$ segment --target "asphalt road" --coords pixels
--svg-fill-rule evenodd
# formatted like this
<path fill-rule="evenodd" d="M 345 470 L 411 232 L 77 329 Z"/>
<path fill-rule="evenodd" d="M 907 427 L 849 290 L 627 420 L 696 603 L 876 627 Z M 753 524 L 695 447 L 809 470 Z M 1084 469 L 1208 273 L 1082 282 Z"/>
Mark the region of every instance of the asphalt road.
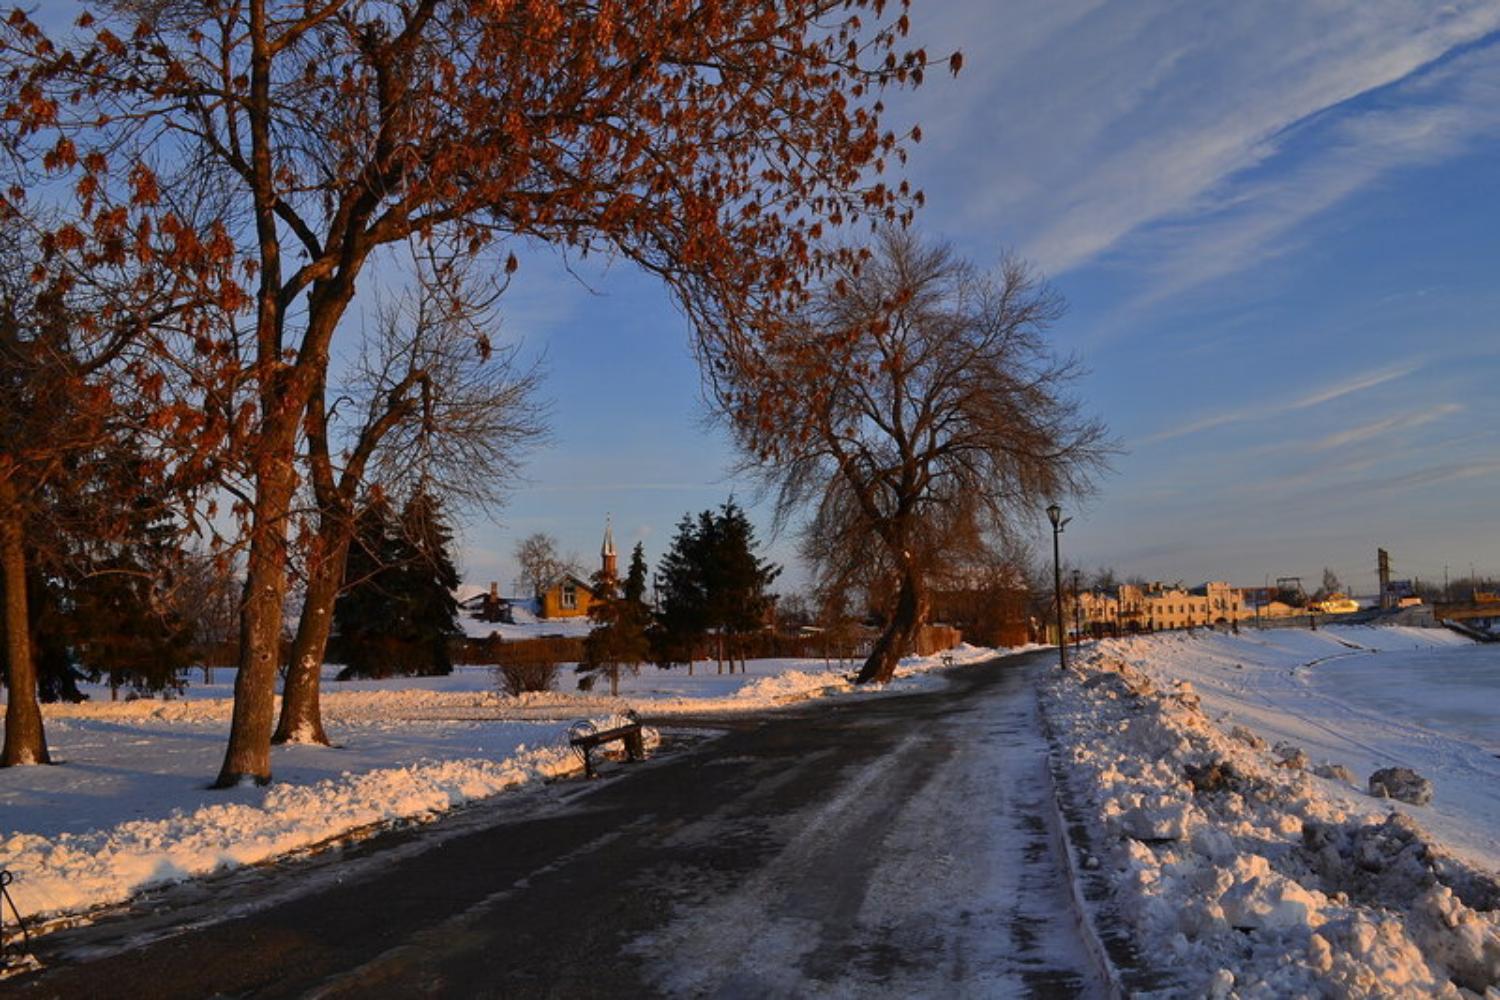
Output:
<path fill-rule="evenodd" d="M 1042 814 L 1045 789 L 1031 680 L 1044 658 L 1032 655 L 959 668 L 943 692 L 826 702 L 753 719 L 712 722 L 725 731 L 711 739 L 664 719 L 665 751 L 644 765 L 608 764 L 599 781 L 559 783 L 547 795 L 512 796 L 417 831 L 389 833 L 299 864 L 277 866 L 164 896 L 159 911 L 50 935 L 39 951 L 49 967 L 37 975 L 0 982 L 0 995 L 32 997 L 341 997 L 900 996 L 1069 997 L 1096 993 L 1072 925 Z"/>

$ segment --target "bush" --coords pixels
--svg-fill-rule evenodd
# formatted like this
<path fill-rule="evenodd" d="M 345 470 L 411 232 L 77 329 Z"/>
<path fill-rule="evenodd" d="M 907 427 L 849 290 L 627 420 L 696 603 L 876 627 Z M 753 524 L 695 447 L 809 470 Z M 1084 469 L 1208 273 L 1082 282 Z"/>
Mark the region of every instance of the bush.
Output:
<path fill-rule="evenodd" d="M 495 671 L 498 683 L 503 693 L 513 697 L 526 692 L 548 691 L 554 689 L 558 670 L 558 663 L 537 662 L 504 664 L 496 666 Z"/>
<path fill-rule="evenodd" d="M 544 638 L 491 644 L 488 651 L 490 660 L 495 666 L 495 674 L 501 690 L 507 695 L 515 696 L 525 692 L 553 690 L 555 684 L 559 663 L 578 660 L 582 640 L 559 638 Z"/>

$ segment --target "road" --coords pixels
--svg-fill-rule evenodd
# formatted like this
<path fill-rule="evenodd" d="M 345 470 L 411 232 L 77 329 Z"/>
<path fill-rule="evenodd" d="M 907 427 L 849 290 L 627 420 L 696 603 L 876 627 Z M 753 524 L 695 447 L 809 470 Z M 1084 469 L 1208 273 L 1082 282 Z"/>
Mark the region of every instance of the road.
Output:
<path fill-rule="evenodd" d="M 1096 995 L 1043 817 L 1047 789 L 1031 684 L 1045 657 L 1031 655 L 957 669 L 942 692 L 825 702 L 754 719 L 702 721 L 697 734 L 672 719 L 665 751 L 648 764 L 609 764 L 602 780 L 558 784 L 550 796 L 516 796 L 430 827 L 381 836 L 298 865 L 274 867 L 194 889 L 161 912 L 50 935 L 40 952 L 49 967 L 41 974 L 0 983 L 0 994 L 30 997 L 257 997 L 464 996 L 578 998 L 632 996 L 793 997 L 1064 997 Z"/>

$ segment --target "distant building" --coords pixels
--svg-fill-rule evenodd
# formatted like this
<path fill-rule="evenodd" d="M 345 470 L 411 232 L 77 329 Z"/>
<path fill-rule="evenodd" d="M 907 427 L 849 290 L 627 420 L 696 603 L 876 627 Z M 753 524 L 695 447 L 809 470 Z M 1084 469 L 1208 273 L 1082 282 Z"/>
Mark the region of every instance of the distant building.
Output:
<path fill-rule="evenodd" d="M 1017 647 L 1037 638 L 1029 613 L 1030 593 L 1022 586 L 985 586 L 933 590 L 929 595 L 929 622 L 951 625 L 961 632 L 965 640 L 980 645 L 998 647 Z"/>
<path fill-rule="evenodd" d="M 1242 592 L 1221 581 L 1213 581 L 1192 590 L 1156 583 L 1141 585 L 1122 584 L 1113 594 L 1105 592 L 1086 592 L 1079 594 L 1076 609 L 1071 609 L 1072 599 L 1065 599 L 1065 607 L 1070 607 L 1070 626 L 1081 624 L 1084 631 L 1103 631 L 1138 632 L 1232 623 L 1252 618 L 1254 613 L 1245 603 Z"/>
<path fill-rule="evenodd" d="M 1361 610 L 1358 602 L 1347 595 L 1337 592 L 1329 594 L 1324 600 L 1317 602 L 1312 607 L 1319 612 L 1330 615 L 1352 613 Z"/>
<path fill-rule="evenodd" d="M 573 573 L 563 573 L 540 590 L 536 596 L 539 617 L 549 619 L 587 617 L 590 609 L 597 601 L 593 585 Z M 607 516 L 600 553 L 601 573 L 611 579 L 618 579 L 617 562 L 617 552 L 613 541 L 611 519 Z"/>

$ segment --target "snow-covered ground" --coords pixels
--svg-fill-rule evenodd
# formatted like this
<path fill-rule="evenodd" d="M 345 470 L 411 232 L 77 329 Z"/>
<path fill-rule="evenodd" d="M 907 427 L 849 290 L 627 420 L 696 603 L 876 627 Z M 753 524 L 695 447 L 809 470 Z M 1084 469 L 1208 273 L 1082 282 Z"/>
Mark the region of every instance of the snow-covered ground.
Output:
<path fill-rule="evenodd" d="M 1440 630 L 1333 627 L 1318 631 L 1246 630 L 1241 635 L 1179 634 L 1102 642 L 1044 685 L 1043 702 L 1060 758 L 1064 792 L 1087 818 L 1089 851 L 1081 867 L 1112 890 L 1097 919 L 1124 923 L 1149 968 L 1164 973 L 1163 996 L 1500 996 L 1500 842 L 1500 762 L 1494 757 L 1493 721 L 1465 701 L 1477 691 L 1493 706 L 1500 691 L 1500 657 Z M 1415 805 L 1371 797 L 1364 789 L 1373 769 L 1411 767 L 1435 786 L 1431 804 Z"/>
<path fill-rule="evenodd" d="M 447 677 L 335 682 L 336 667 L 325 668 L 324 719 L 337 747 L 287 746 L 273 749 L 274 786 L 208 791 L 222 757 L 232 704 L 233 670 L 216 670 L 211 683 L 195 683 L 181 699 L 109 701 L 108 689 L 90 688 L 88 703 L 44 706 L 49 749 L 58 766 L 0 770 L 0 867 L 16 875 L 10 890 L 23 915 L 55 918 L 123 900 L 148 887 L 266 860 L 358 831 L 433 818 L 457 806 L 525 783 L 576 772 L 582 765 L 565 744 L 569 722 L 585 716 L 603 723 L 631 708 L 647 716 L 761 711 L 809 698 L 852 694 L 847 665 L 818 661 L 752 660 L 748 672 L 720 675 L 711 664 L 662 672 L 651 666 L 622 677 L 620 698 L 563 690 L 512 698 L 500 694 L 490 668 L 460 667 Z M 939 657 L 906 660 L 888 691 L 907 690 L 943 681 L 930 673 L 942 665 Z M 955 651 L 959 664 L 992 655 L 994 651 L 967 647 Z M 565 667 L 558 687 L 574 687 L 574 673 Z"/>

